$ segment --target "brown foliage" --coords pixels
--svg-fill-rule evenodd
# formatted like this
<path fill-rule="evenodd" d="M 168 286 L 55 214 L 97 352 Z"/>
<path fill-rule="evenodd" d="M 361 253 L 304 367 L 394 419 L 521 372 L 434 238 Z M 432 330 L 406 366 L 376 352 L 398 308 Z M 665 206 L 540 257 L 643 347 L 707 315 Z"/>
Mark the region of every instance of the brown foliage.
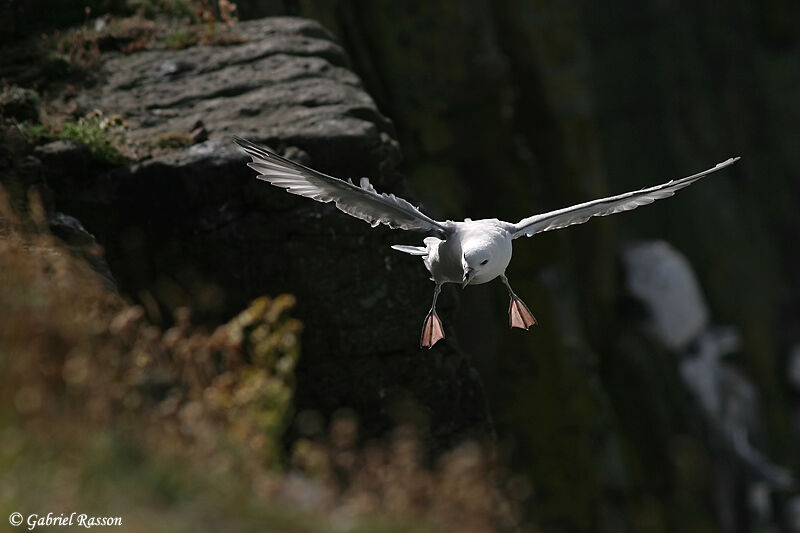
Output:
<path fill-rule="evenodd" d="M 282 438 L 292 410 L 293 374 L 299 355 L 300 322 L 287 316 L 295 301 L 290 295 L 258 299 L 234 319 L 209 333 L 191 327 L 188 309 L 176 312 L 175 325 L 165 331 L 147 322 L 143 308 L 130 304 L 47 231 L 47 217 L 37 196 L 32 193 L 22 216 L 11 208 L 4 190 L 0 188 L 0 359 L 0 403 L 11 407 L 12 417 L 0 418 L 0 432 L 15 443 L 9 460 L 8 447 L 0 447 L 0 460 L 12 467 L 0 479 L 11 501 L 28 502 L 37 497 L 74 506 L 97 502 L 99 493 L 120 491 L 120 481 L 108 472 L 119 466 L 106 462 L 92 475 L 96 442 L 106 434 L 141 451 L 141 470 L 157 472 L 164 460 L 183 465 L 182 483 L 194 487 L 213 486 L 212 501 L 218 491 L 235 500 L 243 494 L 259 509 L 274 509 L 265 516 L 255 515 L 243 521 L 231 503 L 218 503 L 229 530 L 244 530 L 248 520 L 290 531 L 329 531 L 332 523 L 348 519 L 356 531 L 396 530 L 429 532 L 431 524 L 446 531 L 483 533 L 513 529 L 518 504 L 527 494 L 508 500 L 499 489 L 510 480 L 477 444 L 466 444 L 443 456 L 433 469 L 425 464 L 419 439 L 410 428 L 400 427 L 388 444 L 359 445 L 357 422 L 353 416 L 337 416 L 326 436 L 308 434 L 294 444 L 287 470 L 282 467 Z M 99 476 L 102 488 L 92 491 L 67 482 L 59 491 L 40 496 L 29 478 L 31 467 L 60 475 Z M 154 489 L 147 485 L 134 489 L 144 493 Z M 184 519 L 197 520 L 193 510 Z M 179 500 L 172 505 L 192 506 Z"/>
<path fill-rule="evenodd" d="M 5 403 L 14 405 L 29 430 L 45 429 L 55 419 L 75 419 L 94 427 L 109 427 L 123 420 L 135 424 L 144 441 L 161 453 L 173 453 L 197 459 L 210 459 L 221 452 L 222 442 L 234 437 L 243 453 L 244 475 L 255 465 L 275 464 L 279 456 L 278 443 L 290 411 L 293 369 L 298 357 L 300 322 L 285 317 L 295 300 L 290 296 L 257 299 L 247 310 L 210 334 L 191 328 L 188 310 L 177 313 L 176 324 L 165 332 L 147 322 L 141 307 L 131 305 L 111 289 L 83 262 L 73 258 L 47 230 L 43 210 L 34 196 L 27 221 L 13 213 L 4 195 L 0 200 L 0 268 L 4 280 L 0 287 L 0 352 L 6 371 L 2 373 L 0 395 Z"/>

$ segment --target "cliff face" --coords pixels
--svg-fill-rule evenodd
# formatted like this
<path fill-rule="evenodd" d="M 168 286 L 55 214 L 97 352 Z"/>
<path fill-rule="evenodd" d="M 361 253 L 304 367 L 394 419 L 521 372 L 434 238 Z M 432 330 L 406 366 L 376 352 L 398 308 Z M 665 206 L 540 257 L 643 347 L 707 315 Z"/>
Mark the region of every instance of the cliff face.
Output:
<path fill-rule="evenodd" d="M 447 345 L 430 354 L 418 351 L 418 334 L 433 290 L 421 263 L 388 247 L 415 237 L 372 228 L 328 206 L 292 196 L 257 180 L 245 163 L 249 160 L 231 141 L 232 134 L 267 143 L 329 174 L 347 177 L 370 176 L 381 190 L 403 192 L 404 182 L 394 169 L 401 156 L 391 123 L 379 111 L 348 66 L 347 55 L 320 25 L 305 19 L 275 18 L 239 24 L 234 31 L 239 45 L 192 47 L 182 51 L 152 50 L 109 58 L 95 74 L 96 84 L 75 99 L 76 114 L 95 109 L 125 117 L 129 139 L 141 147 L 182 141 L 189 147 L 163 150 L 130 166 L 103 171 L 74 164 L 75 146 L 59 141 L 38 150 L 57 210 L 76 215 L 105 248 L 107 260 L 122 292 L 140 300 L 154 321 L 168 321 L 176 307 L 190 306 L 197 321 L 214 324 L 233 315 L 257 295 L 289 292 L 298 298 L 297 316 L 304 322 L 303 362 L 297 370 L 296 410 L 313 409 L 328 415 L 345 406 L 358 413 L 365 438 L 380 435 L 396 424 L 418 418 L 429 429 L 428 442 L 437 451 L 468 437 L 487 438 L 491 431 L 480 383 L 465 355 Z"/>
<path fill-rule="evenodd" d="M 732 362 L 756 384 L 763 433 L 753 438 L 778 462 L 797 467 L 797 433 L 784 367 L 789 348 L 799 340 L 796 324 L 800 285 L 796 276 L 798 224 L 798 155 L 792 144 L 797 123 L 798 41 L 788 21 L 797 19 L 796 6 L 742 2 L 731 9 L 678 3 L 625 3 L 612 8 L 598 3 L 474 2 L 468 6 L 444 2 L 372 2 L 357 10 L 348 1 L 293 3 L 298 13 L 322 20 L 353 53 L 355 65 L 382 109 L 394 119 L 413 186 L 441 216 L 497 216 L 508 219 L 682 176 L 735 155 L 744 156 L 738 167 L 660 205 L 517 244 L 509 276 L 542 324 L 528 336 L 505 330 L 505 293 L 498 287 L 480 287 L 463 293 L 459 315 L 461 344 L 476 357 L 501 434 L 513 441 L 518 466 L 533 476 L 540 523 L 577 530 L 741 529 L 765 519 L 781 523 L 782 505 L 751 513 L 743 509 L 748 475 L 736 469 L 724 483 L 738 503 L 732 511 L 712 495 L 712 457 L 720 453 L 698 428 L 704 425 L 696 403 L 681 382 L 675 358 L 663 348 L 639 336 L 619 280 L 621 269 L 615 252 L 629 240 L 660 237 L 686 253 L 709 300 L 712 320 L 738 327 L 743 341 Z"/>

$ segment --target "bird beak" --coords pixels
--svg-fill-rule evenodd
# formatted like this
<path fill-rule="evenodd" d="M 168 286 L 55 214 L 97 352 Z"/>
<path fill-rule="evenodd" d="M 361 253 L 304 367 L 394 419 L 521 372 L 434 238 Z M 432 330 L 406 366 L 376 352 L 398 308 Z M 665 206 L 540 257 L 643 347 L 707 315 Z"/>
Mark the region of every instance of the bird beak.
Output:
<path fill-rule="evenodd" d="M 469 284 L 472 279 L 474 275 L 474 269 L 472 268 L 467 268 L 464 270 L 464 274 L 462 280 L 462 289 L 466 287 Z"/>

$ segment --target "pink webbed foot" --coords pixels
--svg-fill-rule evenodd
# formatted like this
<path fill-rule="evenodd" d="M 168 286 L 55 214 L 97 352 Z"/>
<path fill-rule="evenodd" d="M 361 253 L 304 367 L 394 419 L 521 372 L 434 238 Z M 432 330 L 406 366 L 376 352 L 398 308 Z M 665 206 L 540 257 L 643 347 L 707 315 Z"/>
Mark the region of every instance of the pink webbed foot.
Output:
<path fill-rule="evenodd" d="M 420 344 L 420 348 L 431 348 L 437 342 L 445 337 L 441 321 L 435 311 L 431 310 L 428 314 L 424 322 L 422 332 Z"/>
<path fill-rule="evenodd" d="M 510 327 L 515 327 L 527 330 L 538 322 L 537 321 L 524 302 L 515 295 L 512 294 L 508 311 Z"/>

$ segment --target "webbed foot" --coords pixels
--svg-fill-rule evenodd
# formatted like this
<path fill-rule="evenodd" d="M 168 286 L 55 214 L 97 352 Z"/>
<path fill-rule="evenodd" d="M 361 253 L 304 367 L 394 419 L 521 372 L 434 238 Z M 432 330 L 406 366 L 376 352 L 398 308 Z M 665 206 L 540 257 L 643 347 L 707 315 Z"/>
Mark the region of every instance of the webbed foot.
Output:
<path fill-rule="evenodd" d="M 435 311 L 431 310 L 426 317 L 423 326 L 420 344 L 420 348 L 431 348 L 437 342 L 445 337 L 441 321 Z"/>
<path fill-rule="evenodd" d="M 523 301 L 512 293 L 508 312 L 510 327 L 515 327 L 527 330 L 537 323 L 536 319 Z"/>

